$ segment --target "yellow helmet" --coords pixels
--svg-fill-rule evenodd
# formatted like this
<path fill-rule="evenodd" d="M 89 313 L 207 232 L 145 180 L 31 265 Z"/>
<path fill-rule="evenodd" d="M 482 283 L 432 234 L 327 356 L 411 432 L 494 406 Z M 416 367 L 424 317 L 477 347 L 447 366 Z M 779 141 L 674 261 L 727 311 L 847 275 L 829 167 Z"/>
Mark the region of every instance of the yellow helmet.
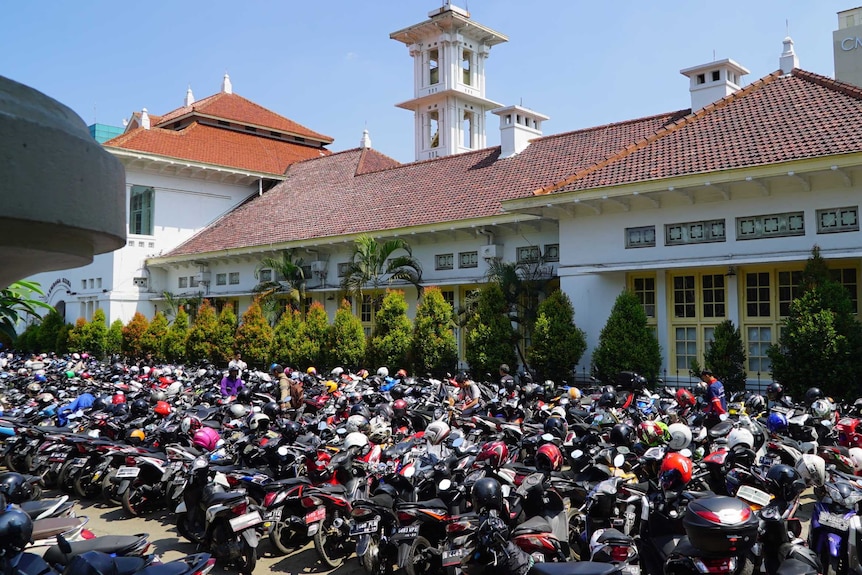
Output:
<path fill-rule="evenodd" d="M 582 396 L 582 393 L 580 389 L 576 387 L 570 387 L 568 390 L 568 395 L 570 400 L 580 400 Z"/>
<path fill-rule="evenodd" d="M 307 368 L 306 373 L 310 375 L 316 375 L 317 373 L 316 368 L 312 366 Z"/>
<path fill-rule="evenodd" d="M 335 381 L 329 380 L 324 383 L 324 385 L 328 393 L 332 393 L 336 391 L 338 389 L 338 385 Z"/>
<path fill-rule="evenodd" d="M 138 445 L 144 441 L 145 437 L 145 432 L 141 429 L 134 429 L 129 433 L 127 441 L 133 445 Z"/>

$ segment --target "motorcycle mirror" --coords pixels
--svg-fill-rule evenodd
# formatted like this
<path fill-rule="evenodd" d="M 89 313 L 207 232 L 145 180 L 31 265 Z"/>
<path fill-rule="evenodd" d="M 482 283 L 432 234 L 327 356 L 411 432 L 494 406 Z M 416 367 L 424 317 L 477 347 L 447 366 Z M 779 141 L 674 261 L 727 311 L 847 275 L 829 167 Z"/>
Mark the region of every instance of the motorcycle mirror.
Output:
<path fill-rule="evenodd" d="M 451 486 L 451 481 L 448 479 L 444 479 L 439 482 L 438 486 L 438 490 L 441 491 L 447 491 Z"/>
<path fill-rule="evenodd" d="M 572 458 L 576 460 L 581 458 L 582 456 L 583 458 L 584 453 L 581 449 L 577 449 L 572 452 Z"/>
<path fill-rule="evenodd" d="M 552 442 L 555 438 L 552 434 L 548 433 L 544 433 L 541 437 L 542 440 L 546 442 Z"/>
<path fill-rule="evenodd" d="M 328 428 L 326 421 L 320 421 L 317 427 L 318 431 L 322 431 Z"/>
<path fill-rule="evenodd" d="M 281 456 L 285 456 L 287 455 L 289 451 L 287 447 L 287 446 L 282 445 L 284 446 L 280 446 L 277 450 L 277 453 Z"/>
<path fill-rule="evenodd" d="M 622 466 L 625 462 L 625 457 L 623 454 L 619 453 L 614 457 L 613 462 L 614 467 L 618 468 Z"/>
<path fill-rule="evenodd" d="M 452 447 L 456 448 L 460 448 L 463 444 L 464 442 L 464 438 L 459 436 L 455 438 L 452 442 Z"/>
<path fill-rule="evenodd" d="M 678 452 L 685 457 L 690 458 L 692 458 L 692 453 L 690 449 L 686 448 L 683 449 Z"/>
<path fill-rule="evenodd" d="M 624 456 L 629 454 L 630 453 L 630 449 L 628 447 L 624 446 L 620 446 L 616 449 L 618 453 L 624 455 Z"/>
<path fill-rule="evenodd" d="M 411 465 L 404 470 L 403 475 L 404 477 L 408 479 L 412 478 L 415 475 L 416 471 L 416 467 Z"/>
<path fill-rule="evenodd" d="M 346 428 L 342 427 L 340 427 L 336 429 L 336 434 L 342 436 L 347 434 L 347 432 Z"/>

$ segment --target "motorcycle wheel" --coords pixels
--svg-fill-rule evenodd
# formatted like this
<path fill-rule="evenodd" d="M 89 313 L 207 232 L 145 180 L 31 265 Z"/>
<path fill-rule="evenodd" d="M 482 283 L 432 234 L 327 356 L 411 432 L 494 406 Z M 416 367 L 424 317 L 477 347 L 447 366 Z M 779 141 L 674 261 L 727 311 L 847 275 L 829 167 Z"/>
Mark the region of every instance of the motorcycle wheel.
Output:
<path fill-rule="evenodd" d="M 364 571 L 370 575 L 381 575 L 387 572 L 386 566 L 383 563 L 383 557 L 381 556 L 380 539 L 377 533 L 369 534 L 369 540 L 367 549 L 364 555 L 359 559 Z"/>
<path fill-rule="evenodd" d="M 106 502 L 113 505 L 122 505 L 121 498 L 117 496 L 117 491 L 118 485 L 111 481 L 117 473 L 117 468 L 110 468 L 105 474 L 102 480 L 102 495 Z"/>
<path fill-rule="evenodd" d="M 315 548 L 323 563 L 333 569 L 340 567 L 349 553 L 346 549 L 346 534 L 342 534 L 338 528 L 334 527 L 334 523 L 343 521 L 340 516 L 337 512 L 327 516 L 321 523 L 320 527 L 313 537 Z"/>
<path fill-rule="evenodd" d="M 32 485 L 32 492 L 29 500 L 34 501 L 41 500 L 43 495 L 43 491 L 42 486 L 37 483 Z"/>
<path fill-rule="evenodd" d="M 74 490 L 77 495 L 84 499 L 93 499 L 100 495 L 102 491 L 102 487 L 100 483 L 91 481 L 94 470 L 90 468 L 83 468 L 74 479 Z"/>
<path fill-rule="evenodd" d="M 249 544 L 243 537 L 240 537 L 243 549 L 240 557 L 236 560 L 235 564 L 240 574 L 247 575 L 252 575 L 256 564 L 257 558 L 256 549 Z"/>
<path fill-rule="evenodd" d="M 405 570 L 408 575 L 429 575 L 435 573 L 440 573 L 442 568 L 440 555 L 432 555 L 431 551 L 432 547 L 430 541 L 422 536 L 417 536 L 410 548 L 406 561 Z"/>
<path fill-rule="evenodd" d="M 6 454 L 4 458 L 4 462 L 5 466 L 8 470 L 16 472 L 21 473 L 23 469 L 23 464 L 19 458 L 14 457 L 12 452 Z"/>
<path fill-rule="evenodd" d="M 283 521 L 277 521 L 273 527 L 268 539 L 277 552 L 282 555 L 286 555 L 294 551 L 305 543 L 306 538 L 300 535 L 296 530 L 292 529 L 288 523 Z"/>
<path fill-rule="evenodd" d="M 192 543 L 199 543 L 199 541 L 191 535 L 192 532 L 188 525 L 188 512 L 179 512 L 176 517 L 176 526 L 178 535 Z"/>
<path fill-rule="evenodd" d="M 587 558 L 582 545 L 582 541 L 581 537 L 585 528 L 585 524 L 584 517 L 576 510 L 569 511 L 568 526 L 568 537 L 570 552 L 569 554 L 572 560 L 577 561 L 586 560 Z"/>
<path fill-rule="evenodd" d="M 73 469 L 71 466 L 71 459 L 68 460 L 62 465 L 57 478 L 57 487 L 66 492 L 73 492 L 73 482 L 72 473 Z"/>
<path fill-rule="evenodd" d="M 746 556 L 739 559 L 740 564 L 736 571 L 736 575 L 753 575 L 755 571 L 755 566 L 753 562 L 750 557 Z"/>
<path fill-rule="evenodd" d="M 133 486 L 131 486 L 122 494 L 122 506 L 127 513 L 133 517 L 141 515 L 145 511 L 144 507 L 145 499 L 142 493 L 142 488 Z"/>

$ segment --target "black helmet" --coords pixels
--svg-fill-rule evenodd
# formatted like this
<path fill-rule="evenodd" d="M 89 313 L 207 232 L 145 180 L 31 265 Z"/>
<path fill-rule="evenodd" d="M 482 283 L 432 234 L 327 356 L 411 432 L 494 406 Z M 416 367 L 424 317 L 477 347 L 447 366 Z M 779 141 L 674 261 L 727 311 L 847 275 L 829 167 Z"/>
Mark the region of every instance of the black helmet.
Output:
<path fill-rule="evenodd" d="M 635 431 L 633 427 L 624 423 L 619 423 L 614 425 L 610 433 L 610 442 L 616 446 L 623 446 L 630 447 L 634 441 Z"/>
<path fill-rule="evenodd" d="M 284 440 L 289 443 L 293 443 L 300 434 L 302 430 L 300 424 L 295 421 L 288 421 L 284 426 L 281 432 L 281 434 Z"/>
<path fill-rule="evenodd" d="M 21 474 L 16 472 L 5 472 L 0 475 L 0 493 L 4 494 L 7 502 L 14 504 L 20 504 L 31 499 L 33 491 L 32 487 L 25 477 Z"/>
<path fill-rule="evenodd" d="M 405 387 L 399 384 L 392 387 L 390 391 L 390 395 L 393 400 L 401 399 L 405 396 L 406 392 Z"/>
<path fill-rule="evenodd" d="M 211 406 L 217 402 L 218 396 L 212 391 L 207 391 L 202 394 L 200 398 L 202 403 L 205 403 Z"/>
<path fill-rule="evenodd" d="M 491 510 L 502 512 L 503 508 L 503 498 L 501 485 L 495 478 L 487 477 L 477 480 L 472 489 L 473 512 L 483 512 Z"/>
<path fill-rule="evenodd" d="M 598 401 L 598 406 L 600 407 L 607 408 L 616 407 L 617 403 L 617 398 L 615 393 L 611 391 L 605 391 L 600 397 Z"/>
<path fill-rule="evenodd" d="M 793 502 L 806 487 L 806 483 L 802 479 L 798 471 L 793 467 L 783 464 L 779 464 L 771 467 L 767 473 L 765 482 L 767 490 L 778 499 L 787 502 Z"/>
<path fill-rule="evenodd" d="M 262 409 L 262 412 L 273 420 L 279 415 L 280 411 L 278 404 L 274 400 L 265 404 Z"/>
<path fill-rule="evenodd" d="M 125 368 L 123 364 L 119 362 L 117 362 L 113 364 L 112 369 L 112 373 L 116 375 L 123 375 L 125 372 Z"/>
<path fill-rule="evenodd" d="M 113 415 L 119 417 L 123 417 L 127 416 L 129 412 L 129 408 L 127 403 L 121 403 L 117 404 L 112 404 L 112 411 Z"/>
<path fill-rule="evenodd" d="M 91 406 L 92 411 L 104 410 L 110 402 L 106 402 L 104 398 L 100 396 L 96 396 Z"/>
<path fill-rule="evenodd" d="M 244 387 L 237 393 L 236 397 L 236 401 L 242 404 L 247 405 L 251 403 L 252 396 L 252 392 L 248 388 Z"/>
<path fill-rule="evenodd" d="M 367 420 L 369 420 L 373 417 L 369 408 L 363 403 L 357 403 L 351 407 L 350 415 L 359 415 L 363 416 Z"/>
<path fill-rule="evenodd" d="M 817 387 L 810 387 L 805 393 L 805 400 L 808 405 L 813 404 L 816 400 L 824 398 L 822 391 Z"/>
<path fill-rule="evenodd" d="M 33 526 L 32 521 L 28 514 L 18 509 L 12 508 L 0 514 L 0 549 L 7 551 L 21 551 L 31 542 L 33 530 Z"/>
<path fill-rule="evenodd" d="M 565 441 L 568 431 L 568 427 L 567 423 L 563 418 L 554 416 L 556 417 L 551 417 L 546 420 L 544 426 L 544 432 L 552 435 L 556 438 Z"/>
<path fill-rule="evenodd" d="M 150 396 L 150 403 L 154 405 L 160 401 L 166 401 L 167 397 L 164 391 L 158 390 L 153 390 Z"/>
<path fill-rule="evenodd" d="M 148 414 L 149 409 L 149 405 L 146 400 L 142 399 L 138 399 L 131 403 L 131 413 L 133 417 L 142 417 Z"/>
<path fill-rule="evenodd" d="M 394 412 L 392 406 L 388 403 L 384 402 L 377 405 L 375 409 L 375 415 L 379 416 L 387 421 L 391 421 L 394 416 Z"/>
<path fill-rule="evenodd" d="M 781 384 L 777 382 L 772 382 L 767 388 L 767 397 L 772 401 L 778 400 L 782 397 L 783 393 L 783 388 Z"/>

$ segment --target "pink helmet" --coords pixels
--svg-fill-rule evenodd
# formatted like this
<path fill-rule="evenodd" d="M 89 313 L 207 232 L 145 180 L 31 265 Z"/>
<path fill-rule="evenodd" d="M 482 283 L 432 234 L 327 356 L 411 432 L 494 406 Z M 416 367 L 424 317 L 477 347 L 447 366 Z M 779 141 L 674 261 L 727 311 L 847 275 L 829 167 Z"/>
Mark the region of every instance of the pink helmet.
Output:
<path fill-rule="evenodd" d="M 219 434 L 215 429 L 208 427 L 202 427 L 194 433 L 192 445 L 207 451 L 211 451 L 215 449 L 220 438 Z"/>

